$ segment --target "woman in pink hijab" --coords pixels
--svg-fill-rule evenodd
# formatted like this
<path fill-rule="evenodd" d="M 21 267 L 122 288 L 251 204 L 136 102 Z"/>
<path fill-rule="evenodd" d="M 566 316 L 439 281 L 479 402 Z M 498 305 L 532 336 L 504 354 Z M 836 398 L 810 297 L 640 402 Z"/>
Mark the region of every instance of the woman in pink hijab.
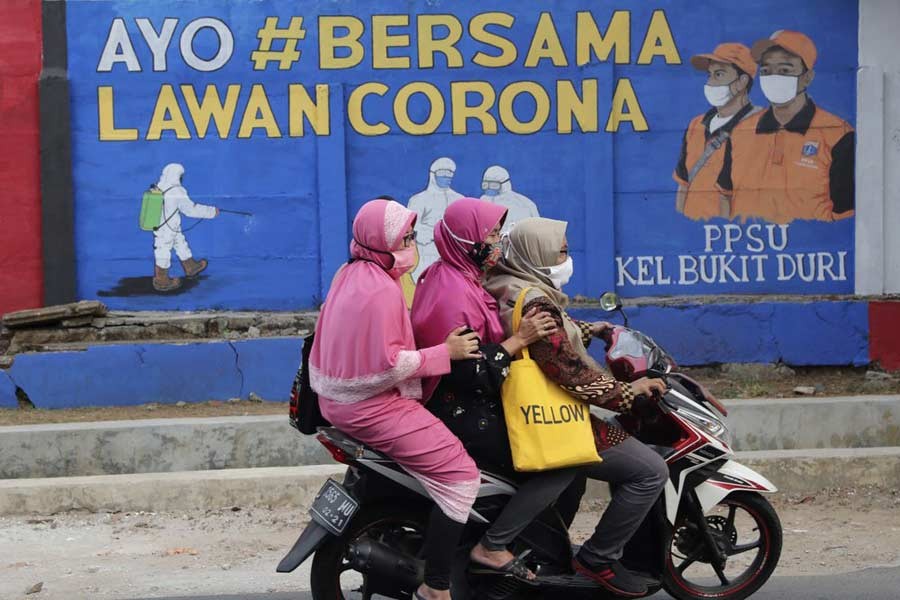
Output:
<path fill-rule="evenodd" d="M 549 314 L 532 311 L 525 315 L 518 334 L 506 338 L 496 300 L 482 286 L 483 274 L 500 260 L 500 231 L 506 216 L 506 208 L 470 197 L 452 203 L 435 227 L 434 238 L 441 259 L 424 271 L 419 280 L 412 309 L 413 328 L 418 347 L 428 347 L 442 340 L 461 325 L 476 333 L 480 342 L 480 358 L 453 362 L 451 373 L 425 379 L 424 397 L 429 400 L 428 406 L 459 438 L 478 463 L 503 472 L 520 482 L 518 491 L 470 553 L 474 571 L 497 572 L 527 580 L 534 577 L 522 560 L 510 553 L 507 546 L 577 478 L 575 470 L 561 470 L 525 476 L 514 474 L 502 409 L 500 390 L 512 358 L 525 347 L 556 331 L 556 324 L 550 322 Z"/>
<path fill-rule="evenodd" d="M 399 278 L 413 267 L 415 256 L 414 213 L 393 200 L 374 200 L 365 204 L 354 219 L 350 262 L 338 269 L 320 314 L 310 358 L 310 383 L 318 394 L 322 414 L 337 428 L 391 457 L 421 482 L 436 504 L 430 519 L 424 551 L 426 563 L 424 584 L 416 591 L 416 598 L 450 600 L 449 577 L 454 552 L 481 482 L 478 469 L 456 436 L 422 405 L 422 377 L 437 377 L 450 372 L 451 361 L 478 357 L 475 334 L 462 335 L 459 327 L 443 339 L 417 350 Z"/>

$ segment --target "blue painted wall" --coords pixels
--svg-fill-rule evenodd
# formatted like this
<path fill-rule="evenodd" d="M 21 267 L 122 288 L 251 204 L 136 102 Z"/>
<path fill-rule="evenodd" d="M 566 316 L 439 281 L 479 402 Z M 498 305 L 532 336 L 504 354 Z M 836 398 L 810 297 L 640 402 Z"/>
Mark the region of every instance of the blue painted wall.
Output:
<path fill-rule="evenodd" d="M 0 370 L 0 408 L 17 408 L 18 406 L 17 400 L 15 396 L 15 386 L 5 370 Z"/>
<path fill-rule="evenodd" d="M 656 306 L 630 307 L 626 309 L 631 326 L 648 334 L 671 354 L 679 364 L 687 366 L 723 363 L 774 363 L 779 361 L 793 365 L 863 365 L 869 363 L 868 332 L 868 304 L 864 302 L 811 302 L 807 303 L 780 303 Z M 598 310 L 574 310 L 573 315 L 586 320 L 607 320 L 620 323 L 618 318 Z M 591 354 L 600 361 L 603 357 L 602 344 L 591 346 Z"/>
<path fill-rule="evenodd" d="M 248 396 L 253 391 L 268 400 L 286 401 L 299 360 L 302 341 L 297 338 L 276 338 L 241 341 L 183 344 L 108 345 L 77 352 L 19 354 L 9 372 L 0 371 L 0 407 L 16 407 L 13 381 L 24 389 L 38 408 L 131 405 L 150 403 L 200 402 Z M 648 334 L 669 351 L 678 363 L 685 366 L 737 362 L 783 362 L 793 365 L 863 365 L 869 363 L 867 302 L 818 302 L 801 304 L 780 303 L 628 307 L 630 325 Z M 618 320 L 598 310 L 575 309 L 572 313 L 576 318 L 595 320 Z M 594 344 L 590 350 L 597 360 L 602 360 L 601 344 Z"/>
<path fill-rule="evenodd" d="M 441 156 L 453 157 L 458 167 L 451 187 L 465 195 L 481 195 L 481 174 L 492 163 L 507 167 L 515 190 L 533 199 L 542 215 L 570 221 L 569 240 L 577 270 L 567 292 L 594 295 L 615 286 L 626 296 L 738 293 L 851 293 L 853 278 L 853 219 L 836 223 L 794 222 L 787 228 L 787 246 L 756 251 L 747 246 L 748 226 L 731 232 L 743 239 L 728 251 L 720 241 L 707 247 L 707 235 L 722 235 L 725 219 L 697 223 L 676 213 L 673 172 L 686 123 L 709 108 L 702 93 L 705 76 L 689 66 L 689 58 L 728 41 L 749 45 L 779 29 L 794 29 L 811 35 L 820 52 L 810 93 L 820 107 L 854 123 L 858 2 L 847 0 L 704 2 L 608 0 L 528 3 L 500 0 L 478 3 L 384 0 L 369 2 L 298 0 L 100 1 L 68 3 L 68 44 L 72 99 L 78 293 L 83 298 L 101 297 L 113 309 L 296 309 L 314 306 L 324 295 L 333 272 L 346 257 L 349 222 L 362 202 L 386 192 L 404 202 L 427 186 L 430 162 Z M 149 283 L 153 270 L 153 235 L 137 228 L 141 195 L 170 161 L 186 166 L 185 187 L 194 201 L 253 213 L 252 217 L 227 214 L 197 224 L 185 218 L 184 232 L 196 256 L 210 259 L 208 271 L 175 294 L 156 294 Z M 538 133 L 512 134 L 500 123 L 498 134 L 485 133 L 477 120 L 469 120 L 466 135 L 452 134 L 451 85 L 467 81 L 486 81 L 498 95 L 512 81 L 534 81 L 547 90 L 551 103 L 549 119 Z M 630 44 L 621 65 L 611 59 L 575 67 L 576 13 L 588 10 L 603 32 L 615 11 L 628 11 Z M 320 68 L 318 16 L 357 15 L 367 30 L 360 40 L 367 55 L 360 65 L 344 69 Z M 446 112 L 433 135 L 419 136 L 399 132 L 392 102 L 399 88 L 415 80 L 432 84 L 444 99 Z M 184 29 L 201 16 L 219 19 L 233 35 L 234 50 L 226 64 L 209 73 L 187 65 L 180 44 Z M 416 16 L 449 13 L 462 23 L 461 66 L 452 68 L 439 53 L 432 68 L 418 67 Z M 678 257 L 750 256 L 769 254 L 761 276 L 754 272 L 746 282 L 678 283 Z M 300 61 L 283 71 L 274 62 L 256 70 L 251 58 L 266 17 L 278 17 L 281 28 L 294 16 L 303 16 L 307 36 L 298 42 Z M 229 134 L 220 140 L 214 124 L 201 140 L 180 86 L 190 85 L 201 98 L 208 84 L 215 85 L 223 99 L 229 84 L 241 86 Z M 595 107 L 599 132 L 557 131 L 557 81 L 595 81 L 599 91 Z M 329 135 L 316 135 L 307 121 L 303 137 L 289 137 L 289 85 L 300 83 L 314 97 L 317 83 L 329 86 Z M 514 43 L 519 58 L 509 67 L 487 68 L 473 63 L 477 51 L 497 56 L 498 50 L 470 38 L 468 25 L 475 16 L 495 10 L 513 15 L 513 26 L 487 28 Z M 392 48 L 392 57 L 412 56 L 410 68 L 372 68 L 373 15 L 409 15 L 412 25 L 390 28 L 392 34 L 410 34 L 409 47 Z M 824 252 L 845 265 L 840 277 L 805 280 L 796 275 L 778 280 L 777 254 Z M 523 65 L 542 11 L 551 15 L 569 66 L 542 59 L 535 68 Z M 252 85 L 262 85 L 281 137 L 257 127 L 247 139 L 236 138 Z M 616 88 L 625 82 L 631 86 L 649 130 L 637 131 L 626 121 L 614 132 L 605 131 Z M 674 57 L 655 56 L 648 64 L 636 64 L 655 11 L 674 42 Z M 158 35 L 166 18 L 178 19 L 164 65 L 155 61 L 135 19 L 146 18 Z M 152 122 L 172 125 L 181 119 L 171 111 L 155 115 L 164 85 L 172 85 L 189 139 L 179 139 L 171 127 L 157 140 L 146 140 Z M 619 257 L 631 277 L 638 277 L 637 257 L 660 260 L 669 285 L 650 275 L 637 284 L 615 266 Z M 206 61 L 220 50 L 218 39 L 207 27 L 186 45 Z M 384 96 L 368 95 L 360 111 L 348 105 L 354 89 L 378 81 L 390 88 Z M 363 135 L 353 123 L 354 115 L 391 127 L 388 135 Z M 535 101 L 519 96 L 511 110 L 522 121 L 535 115 Z M 421 123 L 429 114 L 422 94 L 410 99 L 410 118 Z M 119 17 L 127 34 L 116 46 L 113 30 Z M 757 84 L 751 95 L 755 104 L 767 104 Z M 101 127 L 101 115 L 113 119 L 117 132 Z M 110 90 L 112 102 L 100 106 L 101 89 Z M 101 71 L 102 56 L 121 58 Z M 137 140 L 115 142 L 101 137 L 132 136 Z M 134 54 L 133 71 L 122 57 Z M 172 275 L 182 273 L 173 257 Z M 499 119 L 496 102 L 489 112 Z"/>
<path fill-rule="evenodd" d="M 302 340 L 293 338 L 273 338 L 242 341 L 183 344 L 132 344 L 97 346 L 78 352 L 29 353 L 17 355 L 7 377 L 24 390 L 38 408 L 64 408 L 90 406 L 123 406 L 153 403 L 199 402 L 247 397 L 252 391 L 267 400 L 286 400 L 299 363 Z M 5 371 L 0 371 L 0 406 L 15 406 L 14 388 L 7 389 Z M 56 373 L 55 377 L 47 377 L 47 373 Z"/>

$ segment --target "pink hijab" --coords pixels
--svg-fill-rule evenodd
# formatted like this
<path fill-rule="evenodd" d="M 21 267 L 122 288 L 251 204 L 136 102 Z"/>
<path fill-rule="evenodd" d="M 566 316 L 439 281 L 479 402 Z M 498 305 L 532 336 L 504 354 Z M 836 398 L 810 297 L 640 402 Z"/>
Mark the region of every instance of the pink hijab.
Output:
<path fill-rule="evenodd" d="M 483 343 L 497 343 L 505 339 L 504 329 L 499 317 L 497 300 L 483 289 L 481 282 L 482 272 L 468 254 L 472 246 L 451 237 L 448 228 L 456 237 L 475 242 L 482 242 L 496 225 L 505 217 L 507 209 L 492 203 L 472 198 L 461 198 L 447 207 L 443 219 L 434 226 L 434 239 L 441 259 L 428 267 L 420 277 L 415 294 L 411 317 L 417 345 L 421 348 L 433 346 L 443 342 L 452 330 L 466 325 L 479 335 Z M 438 384 L 440 378 L 430 378 L 424 381 L 423 398 L 428 399 Z"/>
<path fill-rule="evenodd" d="M 394 260 L 390 253 L 402 245 L 403 235 L 415 221 L 416 213 L 393 201 L 372 200 L 361 208 L 353 222 L 353 240 L 350 245 L 351 262 L 341 267 L 336 274 L 318 320 L 315 339 L 310 358 L 311 372 L 322 385 L 322 389 L 346 392 L 347 397 L 371 397 L 393 387 L 403 356 L 402 351 L 415 351 L 415 342 L 402 290 L 389 273 Z"/>

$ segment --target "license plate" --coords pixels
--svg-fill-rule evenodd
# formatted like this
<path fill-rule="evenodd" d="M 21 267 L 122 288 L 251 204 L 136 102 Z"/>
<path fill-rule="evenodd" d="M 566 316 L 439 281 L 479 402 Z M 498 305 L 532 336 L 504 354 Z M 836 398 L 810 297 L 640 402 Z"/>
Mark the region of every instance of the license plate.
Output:
<path fill-rule="evenodd" d="M 353 516 L 358 509 L 359 503 L 336 481 L 329 479 L 320 490 L 309 511 L 313 519 L 334 535 L 341 535 L 349 524 Z"/>

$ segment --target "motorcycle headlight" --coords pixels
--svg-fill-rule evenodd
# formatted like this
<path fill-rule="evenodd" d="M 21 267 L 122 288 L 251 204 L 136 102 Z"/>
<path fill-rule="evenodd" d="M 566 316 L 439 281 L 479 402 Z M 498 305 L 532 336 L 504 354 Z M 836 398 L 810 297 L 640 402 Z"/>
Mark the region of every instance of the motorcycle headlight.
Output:
<path fill-rule="evenodd" d="M 731 446 L 732 437 L 731 433 L 723 422 L 716 419 L 713 419 L 695 412 L 681 409 L 678 413 L 708 434 L 718 439 L 727 445 Z"/>

